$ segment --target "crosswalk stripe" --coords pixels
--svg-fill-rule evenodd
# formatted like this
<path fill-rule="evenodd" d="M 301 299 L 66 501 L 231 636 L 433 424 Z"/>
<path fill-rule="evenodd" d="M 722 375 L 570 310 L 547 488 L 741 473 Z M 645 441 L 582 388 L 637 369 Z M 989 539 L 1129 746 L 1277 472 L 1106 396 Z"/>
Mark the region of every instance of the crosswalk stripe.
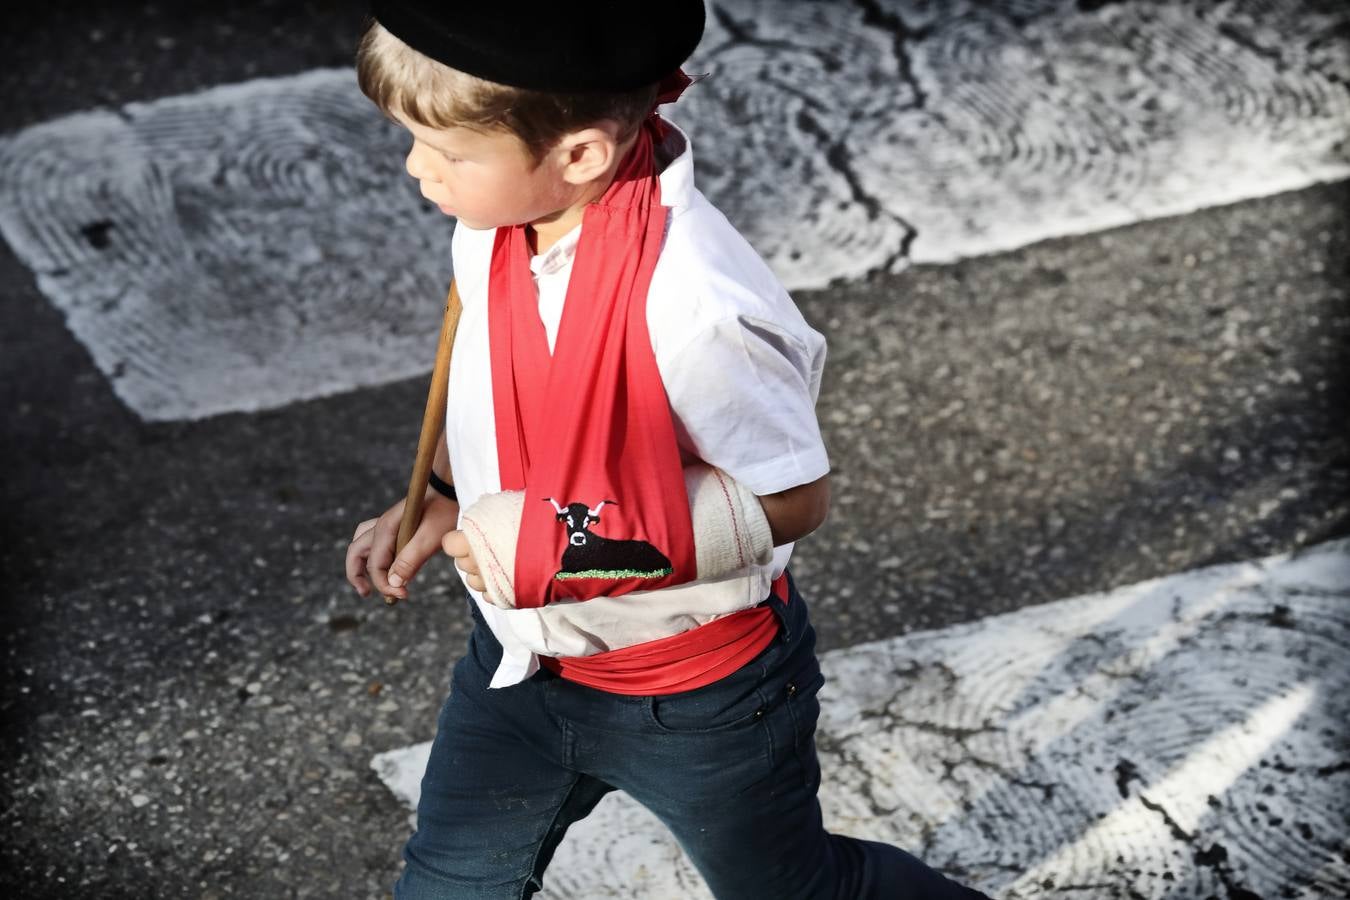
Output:
<path fill-rule="evenodd" d="M 1343 148 L 1350 111 L 1340 30 L 1350 25 L 1350 11 L 1309 13 L 1298 3 L 1227 4 L 1200 12 L 1181 5 L 1123 1 L 1084 11 L 1050 0 L 998 8 L 983 4 L 797 4 L 729 0 L 716 4 L 704 42 L 687 68 L 714 74 L 687 94 L 671 115 L 694 133 L 701 184 L 792 288 L 811 288 L 917 262 L 941 262 L 1350 177 Z M 406 141 L 359 96 L 350 71 L 320 70 L 51 120 L 0 140 L 0 230 L 126 404 L 147 420 L 174 420 L 261 409 L 418 375 L 426 370 L 448 273 L 448 223 L 421 202 L 400 167 Z"/>
<path fill-rule="evenodd" d="M 827 678 L 818 740 L 824 777 L 820 799 L 831 830 L 900 844 L 943 870 L 1004 898 L 1040 896 L 1051 885 L 1127 885 L 1143 897 L 1229 895 L 1229 884 L 1268 897 L 1295 883 L 1333 893 L 1350 885 L 1350 867 L 1340 850 L 1349 803 L 1338 741 L 1350 716 L 1350 540 L 1339 540 L 1295 554 L 1198 570 L 933 631 L 832 651 L 820 658 Z M 709 895 L 665 828 L 627 797 L 611 794 L 562 844 L 547 876 L 546 897 L 692 900 Z M 378 755 L 371 767 L 413 809 L 430 742 Z"/>

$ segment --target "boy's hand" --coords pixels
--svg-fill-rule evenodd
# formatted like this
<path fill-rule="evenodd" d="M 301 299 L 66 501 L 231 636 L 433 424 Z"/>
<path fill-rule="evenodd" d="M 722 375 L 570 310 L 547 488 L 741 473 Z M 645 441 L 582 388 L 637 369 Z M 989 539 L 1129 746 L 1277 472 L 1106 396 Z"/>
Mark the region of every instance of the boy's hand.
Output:
<path fill-rule="evenodd" d="M 462 531 L 455 530 L 445 534 L 441 543 L 444 552 L 455 559 L 456 566 L 465 574 L 468 586 L 480 592 L 485 591 L 485 583 L 478 565 L 472 555 L 470 544 Z"/>
<path fill-rule="evenodd" d="M 454 529 L 458 518 L 458 504 L 434 492 L 430 492 L 423 506 L 421 523 L 401 553 L 395 558 L 394 548 L 406 500 L 400 500 L 377 519 L 366 520 L 358 525 L 346 555 L 346 575 L 349 582 L 362 597 L 370 596 L 372 586 L 382 595 L 405 599 L 408 595 L 407 586 L 426 561 L 436 554 L 443 536 Z"/>

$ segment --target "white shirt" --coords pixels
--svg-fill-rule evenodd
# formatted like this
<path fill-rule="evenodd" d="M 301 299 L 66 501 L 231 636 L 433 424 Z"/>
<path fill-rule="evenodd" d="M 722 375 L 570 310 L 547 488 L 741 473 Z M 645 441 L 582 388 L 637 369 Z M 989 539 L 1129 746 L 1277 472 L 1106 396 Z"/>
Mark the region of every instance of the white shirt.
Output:
<path fill-rule="evenodd" d="M 761 496 L 817 480 L 830 470 L 814 411 L 825 358 L 825 339 L 805 322 L 788 294 L 756 252 L 694 185 L 692 151 L 685 133 L 674 128 L 660 151 L 673 159 L 659 177 L 663 205 L 670 209 L 665 238 L 648 293 L 647 318 L 655 358 L 666 390 L 683 459 L 707 461 Z M 450 375 L 446 434 L 452 473 L 462 510 L 486 493 L 501 491 L 493 408 L 487 308 L 488 274 L 496 229 L 477 231 L 458 223 L 452 239 L 453 266 L 463 306 Z M 506 652 L 490 686 L 499 687 L 522 681 L 538 669 L 536 654 L 579 655 L 624 646 L 642 633 L 616 623 L 605 598 L 528 610 L 500 610 L 469 589 Z M 769 582 L 786 568 L 792 545 L 776 548 L 772 565 L 754 568 L 709 588 L 679 586 L 658 592 L 666 606 L 684 604 L 696 617 L 683 628 L 759 603 L 767 594 Z M 552 351 L 581 230 L 580 225 L 530 262 L 539 294 L 539 309 Z"/>

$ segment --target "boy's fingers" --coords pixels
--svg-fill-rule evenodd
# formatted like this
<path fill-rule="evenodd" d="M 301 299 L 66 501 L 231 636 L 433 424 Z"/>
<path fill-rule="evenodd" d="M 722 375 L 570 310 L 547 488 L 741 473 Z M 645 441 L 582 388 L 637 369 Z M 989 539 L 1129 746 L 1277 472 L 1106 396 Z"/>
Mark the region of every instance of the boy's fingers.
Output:
<path fill-rule="evenodd" d="M 345 573 L 348 581 L 362 597 L 367 596 L 370 590 L 370 582 L 366 575 L 366 559 L 370 552 L 371 540 L 370 528 L 364 531 L 358 526 L 357 533 L 347 549 L 345 564 Z"/>
<path fill-rule="evenodd" d="M 444 551 L 455 559 L 456 567 L 464 574 L 466 584 L 473 589 L 481 592 L 485 590 L 485 583 L 478 565 L 472 554 L 471 548 L 467 539 L 462 531 L 455 530 L 447 533 L 442 540 L 442 547 Z"/>
<path fill-rule="evenodd" d="M 394 548 L 396 541 L 397 522 L 387 523 L 383 517 L 371 531 L 372 546 L 366 564 L 366 570 L 376 590 L 385 596 L 393 596 L 406 599 L 406 591 L 389 583 L 387 577 L 387 571 L 394 560 Z"/>
<path fill-rule="evenodd" d="M 440 542 L 441 548 L 455 558 L 455 567 L 467 575 L 479 575 L 478 560 L 474 560 L 474 553 L 468 544 L 468 539 L 463 532 L 451 532 L 446 534 L 444 540 Z"/>
<path fill-rule="evenodd" d="M 362 537 L 364 533 L 370 531 L 379 522 L 378 518 L 371 518 L 359 523 L 354 532 L 352 540 L 353 542 Z"/>
<path fill-rule="evenodd" d="M 455 563 L 458 570 L 462 573 L 465 583 L 473 589 L 481 592 L 485 590 L 485 582 L 476 561 L 472 555 L 457 557 Z"/>
<path fill-rule="evenodd" d="M 441 542 L 444 552 L 457 560 L 470 555 L 471 549 L 467 538 L 461 530 L 453 530 L 445 534 Z"/>
<path fill-rule="evenodd" d="M 401 587 L 410 582 L 427 560 L 435 554 L 440 545 L 439 536 L 427 529 L 419 528 L 413 535 L 389 568 L 388 581 L 392 587 Z"/>

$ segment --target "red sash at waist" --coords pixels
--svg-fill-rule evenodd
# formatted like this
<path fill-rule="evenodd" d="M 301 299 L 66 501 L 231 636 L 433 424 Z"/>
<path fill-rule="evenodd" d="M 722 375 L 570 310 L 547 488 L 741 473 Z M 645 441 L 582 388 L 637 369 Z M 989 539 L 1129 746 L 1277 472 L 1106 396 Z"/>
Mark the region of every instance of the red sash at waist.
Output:
<path fill-rule="evenodd" d="M 626 695 L 662 695 L 692 690 L 713 683 L 749 662 L 771 643 L 779 629 L 776 613 L 767 605 L 761 605 L 725 616 L 680 634 L 586 657 L 540 658 L 541 665 L 570 681 L 608 692 Z M 788 598 L 786 574 L 773 581 L 772 594 L 785 603 Z"/>

